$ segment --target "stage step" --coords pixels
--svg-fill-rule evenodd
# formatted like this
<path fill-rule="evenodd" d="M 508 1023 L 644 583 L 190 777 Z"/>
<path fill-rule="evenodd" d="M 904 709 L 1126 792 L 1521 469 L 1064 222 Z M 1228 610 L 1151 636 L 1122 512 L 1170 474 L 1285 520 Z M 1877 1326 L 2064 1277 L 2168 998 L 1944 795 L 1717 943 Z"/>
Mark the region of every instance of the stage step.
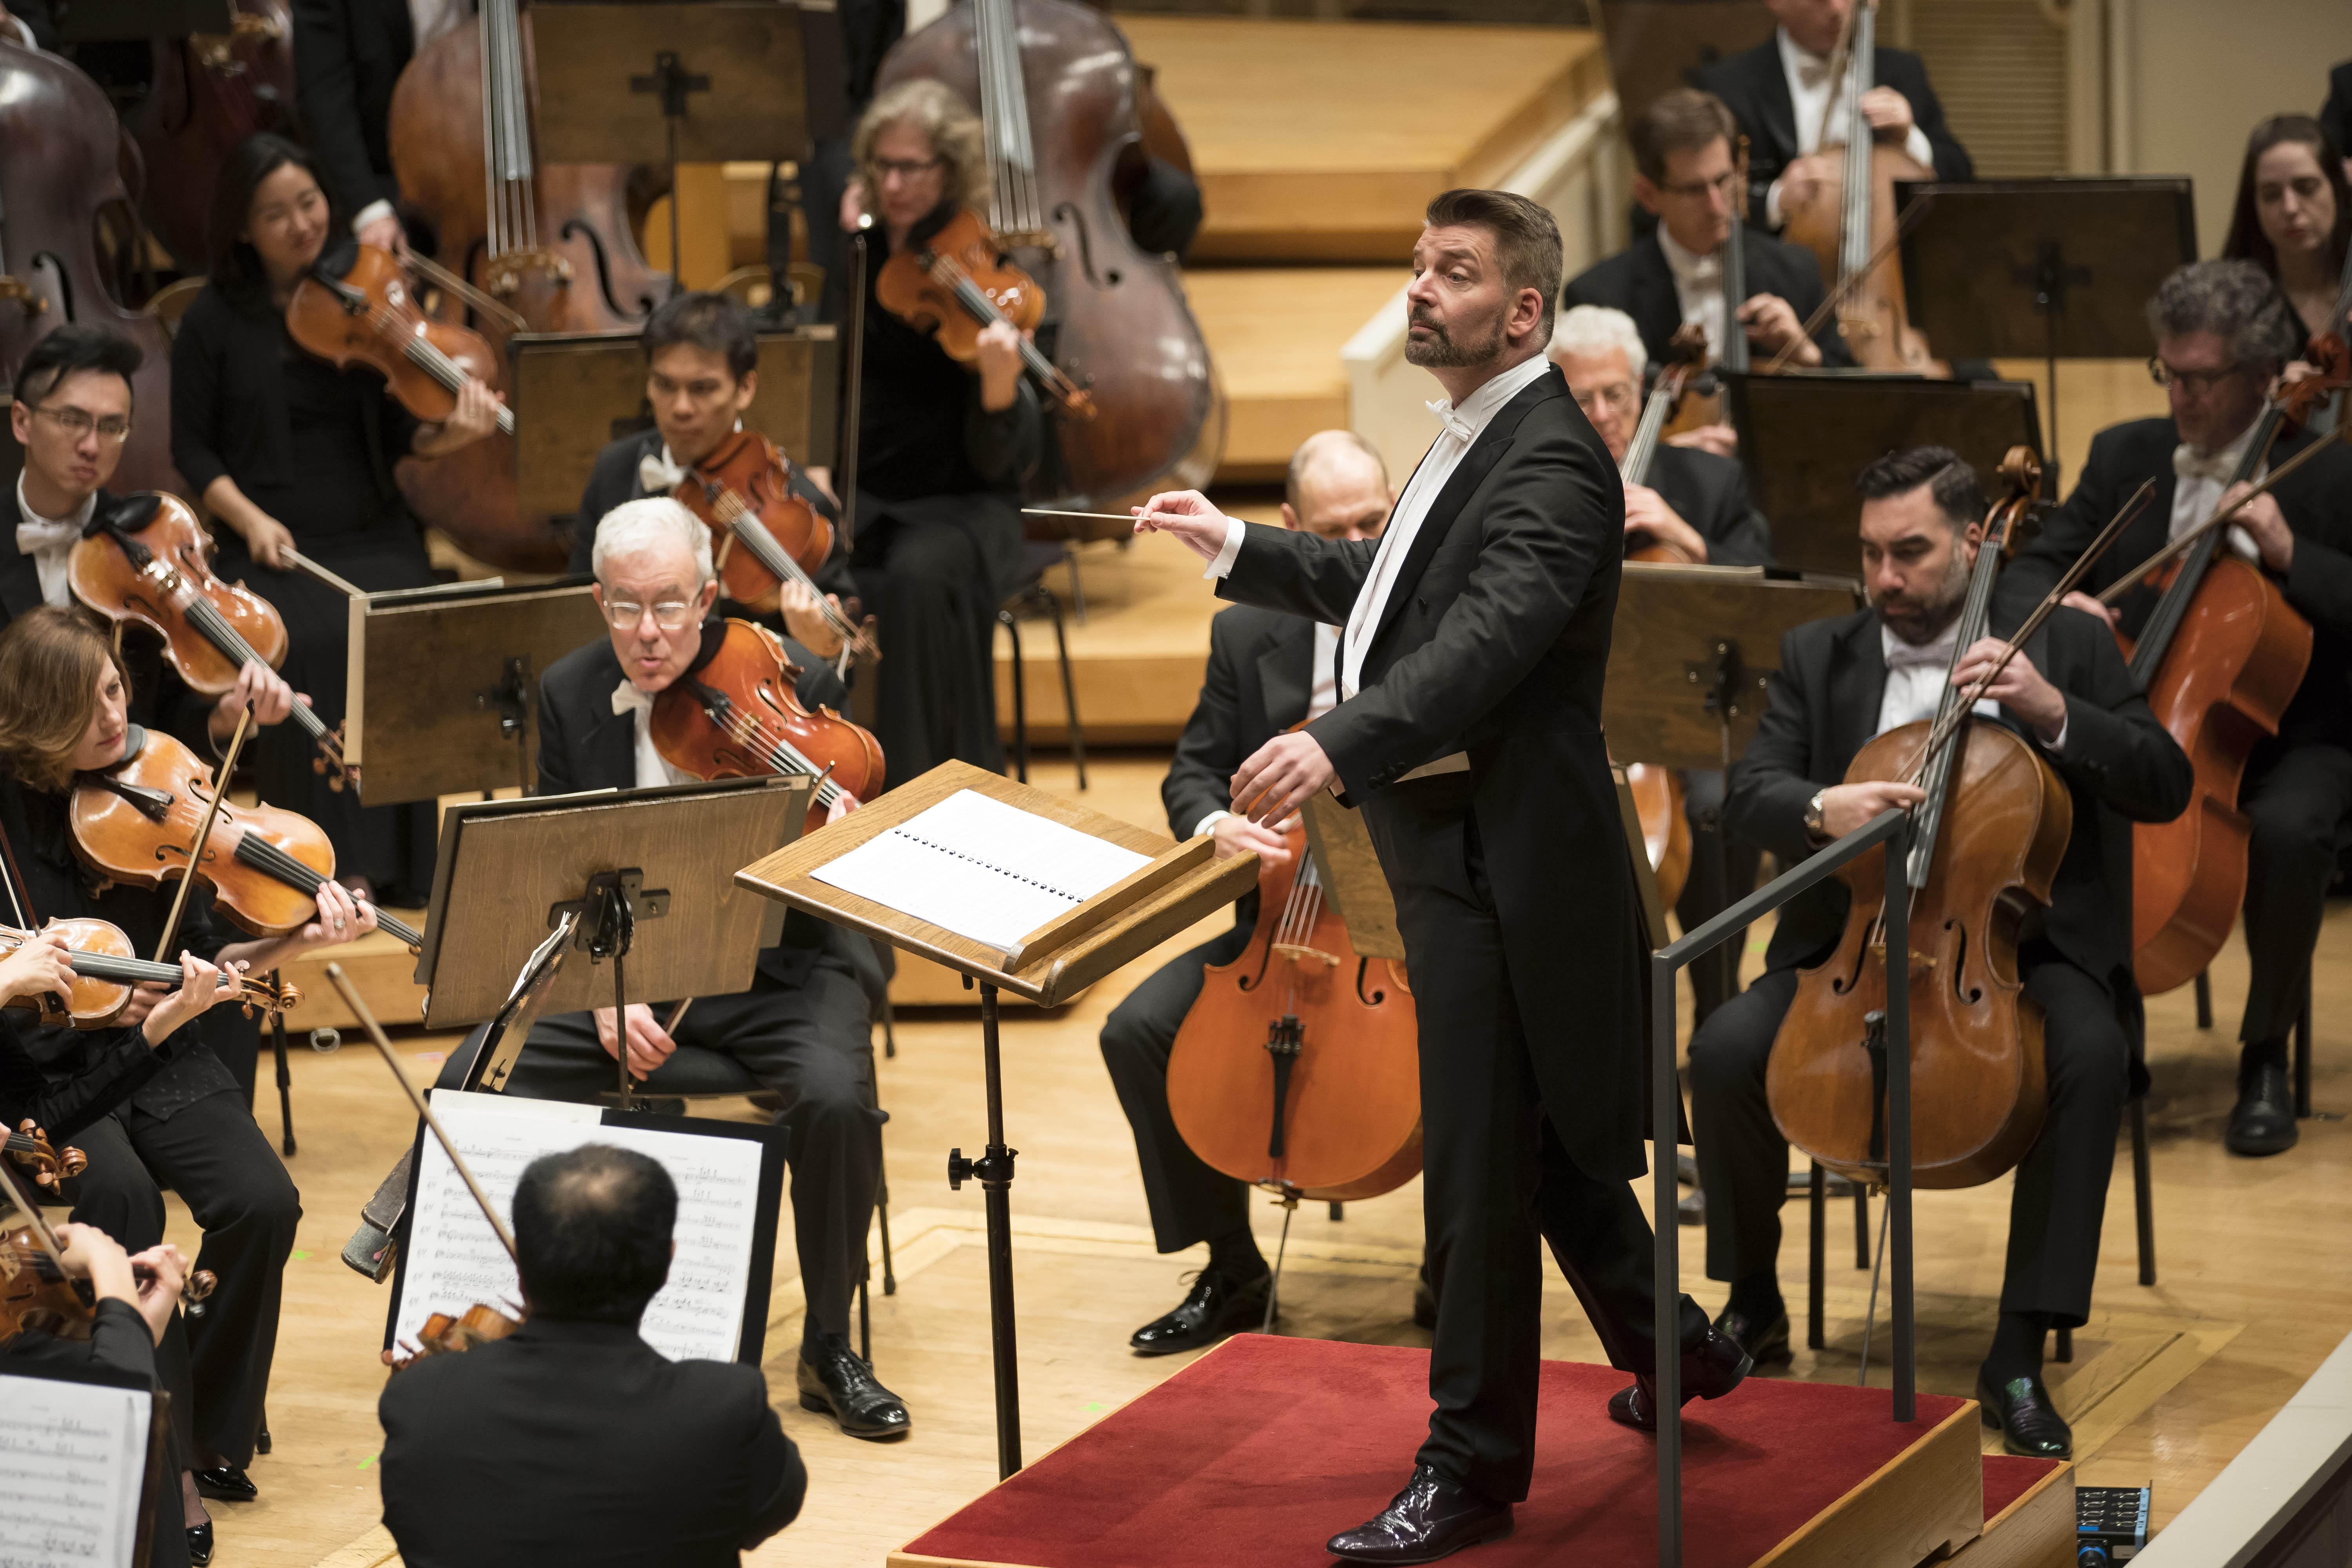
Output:
<path fill-rule="evenodd" d="M 426 990 L 414 981 L 416 960 L 405 946 L 389 935 L 374 931 L 354 942 L 306 953 L 283 968 L 282 976 L 302 993 L 301 1005 L 287 1013 L 288 1028 L 299 1036 L 315 1029 L 353 1030 L 359 1024 L 324 973 L 329 963 L 339 963 L 368 1008 L 386 1028 L 422 1022 Z M 397 910 L 391 911 L 416 929 L 423 930 L 426 920 L 423 910 Z"/>
<path fill-rule="evenodd" d="M 1392 301 L 1411 276 L 1409 268 L 1394 266 L 1192 268 L 1186 273 L 1186 291 L 1228 399 L 1228 433 L 1217 476 L 1220 483 L 1280 482 L 1296 447 L 1310 433 L 1350 425 L 1349 376 L 1340 353 L 1349 339 Z"/>

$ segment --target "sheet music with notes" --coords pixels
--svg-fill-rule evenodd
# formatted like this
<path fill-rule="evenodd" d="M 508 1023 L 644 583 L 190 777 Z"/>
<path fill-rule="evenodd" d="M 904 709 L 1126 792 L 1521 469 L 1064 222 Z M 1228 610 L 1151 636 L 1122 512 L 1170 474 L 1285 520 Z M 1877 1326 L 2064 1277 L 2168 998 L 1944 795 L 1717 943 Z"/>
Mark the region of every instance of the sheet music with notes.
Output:
<path fill-rule="evenodd" d="M 104 1384 L 0 1373 L 0 1564 L 7 1568 L 85 1568 L 94 1564 L 127 1565 L 131 1560 L 140 1521 L 154 1397 L 149 1392 Z"/>
<path fill-rule="evenodd" d="M 754 1301 L 752 1263 L 761 1227 L 775 1223 L 759 1201 L 764 1145 L 756 1140 L 658 1131 L 652 1124 L 604 1125 L 597 1106 L 509 1099 L 496 1094 L 434 1091 L 432 1108 L 509 1228 L 513 1194 L 524 1168 L 537 1157 L 596 1142 L 646 1153 L 667 1167 L 678 1191 L 676 1250 L 667 1282 L 648 1306 L 639 1328 L 644 1340 L 668 1359 L 735 1360 L 748 1313 L 765 1313 L 765 1291 Z M 394 1340 L 412 1343 L 433 1311 L 457 1317 L 478 1301 L 517 1310 L 522 1300 L 515 1268 L 437 1140 L 425 1136 L 402 1270 Z"/>
<path fill-rule="evenodd" d="M 1014 952 L 1024 937 L 1150 863 L 1150 858 L 965 788 L 808 874 L 814 879 L 1003 952 Z"/>

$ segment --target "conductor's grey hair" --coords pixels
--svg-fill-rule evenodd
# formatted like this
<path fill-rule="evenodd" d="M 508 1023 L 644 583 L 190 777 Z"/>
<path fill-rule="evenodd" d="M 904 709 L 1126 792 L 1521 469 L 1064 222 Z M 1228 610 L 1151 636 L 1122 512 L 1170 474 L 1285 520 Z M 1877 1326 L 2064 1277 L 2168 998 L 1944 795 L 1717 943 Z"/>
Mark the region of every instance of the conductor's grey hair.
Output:
<path fill-rule="evenodd" d="M 709 530 L 681 503 L 667 497 L 649 497 L 625 502 L 606 513 L 597 525 L 592 556 L 592 569 L 598 582 L 604 583 L 607 563 L 640 553 L 648 550 L 674 546 L 687 550 L 697 571 L 696 588 L 715 577 Z"/>

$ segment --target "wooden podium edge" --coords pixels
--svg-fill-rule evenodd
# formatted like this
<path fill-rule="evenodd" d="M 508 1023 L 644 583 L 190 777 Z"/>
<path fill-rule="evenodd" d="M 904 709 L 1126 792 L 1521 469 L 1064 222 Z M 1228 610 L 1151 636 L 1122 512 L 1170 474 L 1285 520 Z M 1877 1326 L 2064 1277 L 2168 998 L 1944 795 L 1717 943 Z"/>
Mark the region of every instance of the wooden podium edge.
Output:
<path fill-rule="evenodd" d="M 1954 1553 L 1952 1561 L 1965 1568 L 2073 1568 L 2077 1540 L 2074 1465 L 2063 1460 L 2000 1512 L 1986 1521 L 1981 1537 Z"/>
<path fill-rule="evenodd" d="M 1963 1550 L 1984 1531 L 1982 1455 L 1977 1435 L 1979 1405 L 1971 1399 L 1758 1560 L 1755 1568 L 1905 1568 Z"/>

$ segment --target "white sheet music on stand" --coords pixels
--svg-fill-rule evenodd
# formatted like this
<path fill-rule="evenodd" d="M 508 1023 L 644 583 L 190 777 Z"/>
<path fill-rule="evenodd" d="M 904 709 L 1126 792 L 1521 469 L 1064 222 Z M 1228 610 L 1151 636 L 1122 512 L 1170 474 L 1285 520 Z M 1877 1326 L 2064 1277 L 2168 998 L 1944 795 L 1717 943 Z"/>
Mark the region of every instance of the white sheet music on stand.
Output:
<path fill-rule="evenodd" d="M 671 1359 L 734 1360 L 747 1311 L 765 1311 L 766 1302 L 746 1303 L 758 1226 L 773 1221 L 759 1210 L 761 1146 L 751 1141 L 656 1131 L 649 1127 L 604 1125 L 597 1107 L 436 1089 L 431 1104 L 491 1201 L 510 1226 L 513 1194 L 522 1171 L 534 1158 L 591 1142 L 610 1143 L 645 1153 L 666 1166 L 677 1188 L 677 1250 L 667 1284 L 646 1309 L 639 1331 L 652 1348 Z M 519 1308 L 520 1287 L 511 1263 L 437 1141 L 425 1138 L 402 1278 L 403 1294 L 394 1332 L 398 1342 L 413 1342 L 435 1310 L 457 1317 L 478 1301 Z"/>
<path fill-rule="evenodd" d="M 14 1568 L 87 1568 L 92 1564 L 124 1565 L 131 1563 L 138 1534 L 154 1398 L 150 1392 L 87 1383 L 0 1373 L 0 1563 Z"/>
<path fill-rule="evenodd" d="M 814 879 L 1010 953 L 1024 938 L 1151 862 L 1150 858 L 967 789 L 962 790 L 808 874 Z"/>

